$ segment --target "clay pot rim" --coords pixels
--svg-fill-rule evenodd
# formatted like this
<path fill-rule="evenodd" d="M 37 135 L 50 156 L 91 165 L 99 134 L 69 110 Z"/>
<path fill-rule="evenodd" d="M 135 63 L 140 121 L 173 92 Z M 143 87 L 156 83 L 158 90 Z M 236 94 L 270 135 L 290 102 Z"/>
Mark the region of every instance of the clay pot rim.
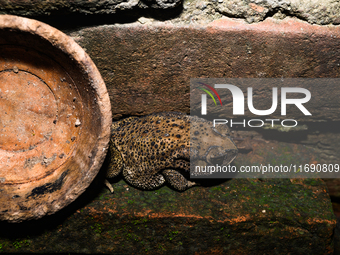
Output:
<path fill-rule="evenodd" d="M 50 42 L 55 47 L 67 54 L 80 64 L 83 70 L 87 73 L 89 77 L 94 78 L 91 81 L 92 86 L 98 96 L 99 104 L 108 106 L 111 109 L 110 99 L 104 82 L 99 71 L 87 53 L 70 37 L 59 30 L 49 25 L 39 21 L 27 18 L 11 15 L 0 15 L 0 29 L 11 29 L 30 33 L 40 37 Z M 110 135 L 110 131 L 112 120 L 111 110 L 103 113 L 102 119 L 103 127 L 100 138 L 103 139 L 104 144 L 108 143 Z"/>
<path fill-rule="evenodd" d="M 98 105 L 107 106 L 100 109 L 110 109 L 102 113 L 102 132 L 98 138 L 99 144 L 98 157 L 103 160 L 106 154 L 110 137 L 110 132 L 112 120 L 111 106 L 108 91 L 99 71 L 89 56 L 72 38 L 55 28 L 49 25 L 39 21 L 27 18 L 11 15 L 0 15 L 0 29 L 11 29 L 30 33 L 40 37 L 50 42 L 55 47 L 67 54 L 80 64 L 81 68 L 92 78 L 91 84 L 98 97 Z"/>

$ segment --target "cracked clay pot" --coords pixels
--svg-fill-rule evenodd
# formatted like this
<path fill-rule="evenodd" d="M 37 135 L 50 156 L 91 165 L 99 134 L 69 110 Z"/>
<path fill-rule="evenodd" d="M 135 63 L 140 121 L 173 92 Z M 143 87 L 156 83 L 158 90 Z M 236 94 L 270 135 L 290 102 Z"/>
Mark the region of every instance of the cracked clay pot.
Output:
<path fill-rule="evenodd" d="M 69 37 L 56 29 L 38 21 L 9 15 L 0 15 L 0 219 L 12 222 L 18 222 L 29 219 L 36 219 L 55 212 L 72 202 L 87 188 L 100 169 L 107 151 L 110 133 L 111 115 L 111 108 L 108 94 L 104 83 L 96 67 L 84 50 Z"/>

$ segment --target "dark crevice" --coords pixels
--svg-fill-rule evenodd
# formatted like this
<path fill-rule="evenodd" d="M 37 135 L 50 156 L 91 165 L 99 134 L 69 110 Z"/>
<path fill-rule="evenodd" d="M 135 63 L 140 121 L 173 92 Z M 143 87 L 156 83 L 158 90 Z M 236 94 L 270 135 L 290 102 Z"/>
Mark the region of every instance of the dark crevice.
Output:
<path fill-rule="evenodd" d="M 215 8 L 215 11 L 219 13 L 225 17 L 231 18 L 235 18 L 245 20 L 249 19 L 253 17 L 259 19 L 256 21 L 250 23 L 258 23 L 262 22 L 268 18 L 272 18 L 273 17 L 277 14 L 281 14 L 283 16 L 287 17 L 296 18 L 302 21 L 310 22 L 309 21 L 306 17 L 303 17 L 300 13 L 292 12 L 281 7 L 276 7 L 274 8 L 269 8 L 268 12 L 263 17 L 255 16 L 257 15 L 251 16 L 251 15 L 247 17 L 247 14 L 243 12 L 239 14 L 234 14 L 228 13 L 221 11 L 217 8 Z M 267 6 L 263 6 L 264 8 Z M 326 25 L 328 24 L 323 24 Z"/>
<path fill-rule="evenodd" d="M 176 18 L 181 14 L 183 10 L 183 5 L 178 6 L 170 9 L 142 9 L 137 7 L 130 10 L 118 11 L 112 14 L 94 14 L 72 13 L 63 14 L 59 12 L 48 16 L 28 16 L 28 18 L 35 19 L 48 24 L 61 30 L 68 33 L 79 30 L 83 28 L 93 27 L 103 25 L 126 24 L 136 22 L 139 18 L 143 17 L 148 18 L 152 18 L 158 21 L 164 21 Z"/>
<path fill-rule="evenodd" d="M 336 196 L 332 196 L 331 194 L 330 198 L 332 203 L 336 203 L 340 204 L 340 197 Z"/>
<path fill-rule="evenodd" d="M 263 19 L 263 21 L 270 17 L 272 17 L 279 13 L 285 15 L 287 17 L 296 18 L 300 20 L 308 22 L 308 19 L 304 17 L 299 13 L 292 12 L 288 10 L 278 7 L 270 9 L 269 10 L 266 14 Z"/>

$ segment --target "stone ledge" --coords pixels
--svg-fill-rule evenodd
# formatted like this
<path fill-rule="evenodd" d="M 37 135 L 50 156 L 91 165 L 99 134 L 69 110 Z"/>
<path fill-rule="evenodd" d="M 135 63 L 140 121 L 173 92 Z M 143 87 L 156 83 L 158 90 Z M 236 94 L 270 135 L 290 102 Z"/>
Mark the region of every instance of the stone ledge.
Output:
<path fill-rule="evenodd" d="M 105 189 L 101 189 L 101 182 L 96 183 L 72 205 L 56 214 L 36 221 L 17 224 L 0 223 L 0 252 L 70 253 L 157 254 L 219 254 L 228 252 L 228 254 L 270 254 L 274 250 L 279 254 L 333 254 L 332 234 L 336 223 L 324 182 L 320 180 L 307 179 L 303 180 L 276 179 L 258 180 L 234 179 L 216 186 L 196 187 L 182 193 L 177 192 L 165 187 L 155 191 L 141 191 L 133 188 L 122 181 L 115 183 L 115 193 L 111 194 Z"/>
<path fill-rule="evenodd" d="M 340 48 L 340 27 L 323 27 L 288 18 L 282 21 L 268 19 L 264 22 L 255 24 L 248 24 L 243 21 L 228 19 L 217 20 L 206 26 L 178 26 L 167 22 L 145 25 L 132 24 L 128 25 L 107 25 L 81 29 L 70 34 L 85 49 L 99 69 L 106 83 L 111 98 L 112 108 L 114 118 L 131 115 L 145 115 L 153 112 L 170 111 L 179 111 L 189 113 L 189 96 L 190 78 L 208 77 L 215 78 L 231 77 L 254 78 L 280 78 L 295 77 L 302 78 L 339 77 L 340 69 L 340 62 L 339 55 L 336 49 Z M 298 116 L 297 121 L 314 121 L 339 120 L 337 101 L 340 91 L 332 91 L 319 87 L 313 95 L 313 103 L 308 110 L 314 113 L 312 117 Z M 271 91 L 261 91 L 263 98 L 271 98 Z M 325 107 L 329 110 L 329 114 L 325 115 Z M 248 114 L 244 117 L 252 117 Z"/>

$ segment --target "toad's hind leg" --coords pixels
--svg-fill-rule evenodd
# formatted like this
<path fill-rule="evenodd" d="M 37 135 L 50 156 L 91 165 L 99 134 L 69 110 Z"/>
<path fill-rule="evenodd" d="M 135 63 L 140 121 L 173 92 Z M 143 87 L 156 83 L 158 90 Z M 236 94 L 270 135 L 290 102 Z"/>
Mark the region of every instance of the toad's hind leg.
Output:
<path fill-rule="evenodd" d="M 171 169 L 167 169 L 162 172 L 165 177 L 166 181 L 169 182 L 172 187 L 180 191 L 183 191 L 193 186 L 199 185 L 197 183 L 187 180 L 182 174 L 175 170 Z"/>
<path fill-rule="evenodd" d="M 142 169 L 134 169 L 127 167 L 123 170 L 123 175 L 126 181 L 130 183 L 131 185 L 144 190 L 150 190 L 155 189 L 163 185 L 165 181 L 165 178 L 160 173 L 152 174 L 149 172 Z"/>

